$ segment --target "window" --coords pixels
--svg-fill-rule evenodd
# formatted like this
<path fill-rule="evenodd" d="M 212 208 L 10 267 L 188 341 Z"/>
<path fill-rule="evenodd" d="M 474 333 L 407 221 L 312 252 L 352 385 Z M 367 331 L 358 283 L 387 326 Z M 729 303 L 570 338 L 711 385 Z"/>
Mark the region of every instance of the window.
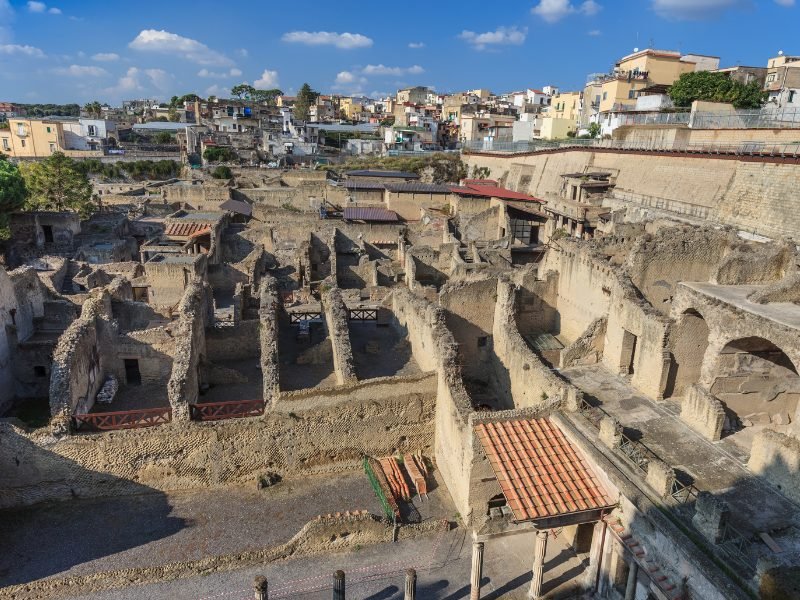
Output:
<path fill-rule="evenodd" d="M 96 128 L 94 125 L 89 125 L 88 128 L 88 135 L 91 136 L 95 136 L 97 135 Z"/>
<path fill-rule="evenodd" d="M 26 146 L 26 142 L 23 138 L 23 140 L 20 140 L 21 147 L 25 148 Z"/>
<path fill-rule="evenodd" d="M 56 146 L 54 143 L 50 143 L 49 146 L 50 152 L 51 154 L 55 152 L 56 150 Z"/>
<path fill-rule="evenodd" d="M 477 346 L 480 347 L 485 347 L 487 344 L 488 337 L 486 336 L 479 336 L 477 339 Z"/>
<path fill-rule="evenodd" d="M 51 243 L 54 241 L 53 234 L 52 226 L 47 225 L 42 226 L 44 238 L 45 243 Z"/>
<path fill-rule="evenodd" d="M 635 97 L 636 91 L 635 89 L 631 89 L 628 93 L 628 98 L 630 99 L 634 99 Z"/>
<path fill-rule="evenodd" d="M 20 123 L 17 126 L 17 132 L 19 136 L 22 136 L 26 135 L 26 132 L 24 124 Z"/>
<path fill-rule="evenodd" d="M 607 98 L 607 92 L 603 92 L 602 96 L 602 100 L 604 100 L 604 102 Z"/>
<path fill-rule="evenodd" d="M 8 143 L 8 138 L 3 138 L 2 141 L 3 149 L 5 150 L 9 150 L 10 148 L 9 141 Z"/>
<path fill-rule="evenodd" d="M 789 94 L 787 102 L 789 103 L 793 103 L 795 98 L 796 92 L 795 90 L 791 90 L 789 93 Z"/>
<path fill-rule="evenodd" d="M 51 133 L 51 127 L 47 126 L 49 127 L 46 127 L 46 131 L 47 133 Z"/>

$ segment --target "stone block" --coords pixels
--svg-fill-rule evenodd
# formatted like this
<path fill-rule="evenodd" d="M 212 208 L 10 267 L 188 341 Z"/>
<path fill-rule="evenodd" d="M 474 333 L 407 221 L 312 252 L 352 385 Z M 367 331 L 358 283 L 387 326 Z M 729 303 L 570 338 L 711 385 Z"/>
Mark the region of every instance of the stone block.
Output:
<path fill-rule="evenodd" d="M 698 385 L 692 385 L 688 389 L 681 408 L 681 419 L 707 439 L 714 441 L 720 440 L 725 422 L 725 411 L 721 402 L 708 391 Z"/>
<path fill-rule="evenodd" d="M 620 445 L 622 433 L 622 426 L 617 420 L 609 416 L 603 418 L 600 422 L 599 438 L 601 442 L 610 448 L 616 448 Z"/>
<path fill-rule="evenodd" d="M 692 519 L 693 524 L 701 535 L 709 541 L 715 544 L 720 541 L 724 527 L 729 518 L 730 512 L 729 508 L 726 502 L 710 493 L 704 491 L 699 493 L 695 506 L 695 513 Z"/>
<path fill-rule="evenodd" d="M 671 494 L 675 478 L 675 472 L 670 466 L 663 462 L 652 458 L 648 463 L 648 468 L 646 478 L 646 482 L 656 493 L 660 498 L 664 498 Z"/>

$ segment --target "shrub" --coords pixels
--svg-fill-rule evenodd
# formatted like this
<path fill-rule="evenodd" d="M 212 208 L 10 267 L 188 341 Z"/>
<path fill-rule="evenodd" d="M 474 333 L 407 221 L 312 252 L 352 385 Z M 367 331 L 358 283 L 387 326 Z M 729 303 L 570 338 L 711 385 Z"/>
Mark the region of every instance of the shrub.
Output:
<path fill-rule="evenodd" d="M 222 165 L 217 167 L 211 172 L 211 176 L 216 179 L 231 179 L 233 176 L 232 170 L 227 166 Z"/>

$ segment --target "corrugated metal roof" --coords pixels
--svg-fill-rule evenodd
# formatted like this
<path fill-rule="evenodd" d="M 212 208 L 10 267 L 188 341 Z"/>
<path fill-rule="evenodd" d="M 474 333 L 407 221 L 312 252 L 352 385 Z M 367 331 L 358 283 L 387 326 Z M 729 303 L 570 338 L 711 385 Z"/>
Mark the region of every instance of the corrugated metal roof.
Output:
<path fill-rule="evenodd" d="M 397 213 L 393 211 L 381 208 L 371 207 L 349 207 L 344 209 L 343 214 L 343 220 L 350 220 L 377 221 L 382 222 L 395 222 L 399 221 Z"/>
<path fill-rule="evenodd" d="M 597 477 L 558 427 L 546 418 L 480 423 L 475 426 L 475 431 L 491 464 L 504 495 L 517 521 L 532 520 L 612 507 L 612 503 Z"/>
<path fill-rule="evenodd" d="M 345 171 L 345 175 L 349 177 L 379 177 L 394 178 L 417 179 L 421 178 L 418 174 L 410 172 L 395 171 L 387 170 L 371 170 L 366 169 L 362 170 Z"/>
<path fill-rule="evenodd" d="M 356 181 L 348 180 L 344 182 L 344 187 L 347 189 L 375 189 L 382 190 L 385 188 L 385 184 L 380 182 L 366 181 Z"/>
<path fill-rule="evenodd" d="M 450 187 L 443 185 L 422 183 L 416 182 L 410 182 L 408 183 L 395 183 L 386 184 L 385 187 L 390 192 L 418 193 L 450 194 Z"/>
<path fill-rule="evenodd" d="M 252 216 L 252 206 L 246 202 L 241 201 L 237 200 L 229 199 L 219 206 L 221 209 L 248 216 Z"/>

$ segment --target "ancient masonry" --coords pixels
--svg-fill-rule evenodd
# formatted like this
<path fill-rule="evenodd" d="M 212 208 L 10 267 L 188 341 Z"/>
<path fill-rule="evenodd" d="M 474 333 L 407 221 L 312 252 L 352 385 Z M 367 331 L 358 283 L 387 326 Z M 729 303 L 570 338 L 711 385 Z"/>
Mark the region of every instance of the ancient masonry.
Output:
<path fill-rule="evenodd" d="M 540 582 L 547 531 L 559 531 L 590 556 L 581 581 L 586 590 L 611 599 L 620 586 L 659 598 L 740 599 L 781 586 L 800 566 L 796 553 L 773 550 L 800 545 L 800 254 L 794 239 L 799 235 L 796 165 L 706 157 L 662 156 L 606 151 L 570 150 L 507 156 L 488 154 L 464 156 L 470 166 L 487 167 L 494 181 L 447 188 L 434 206 L 396 190 L 361 201 L 347 196 L 343 183 L 289 172 L 279 186 L 236 190 L 255 218 L 220 208 L 232 191 L 207 183 L 165 185 L 162 205 L 128 196 L 108 197 L 109 211 L 82 223 L 72 214 L 42 213 L 14 216 L 6 269 L 0 269 L 0 408 L 11 416 L 0 423 L 0 509 L 75 498 L 252 484 L 274 474 L 283 478 L 358 468 L 365 456 L 430 455 L 464 526 L 480 541 L 526 522 L 538 530 L 534 583 Z M 530 517 L 514 481 L 521 464 L 536 468 L 535 445 L 558 442 L 558 458 L 583 477 L 586 508 Z M 320 544 L 328 533 L 346 526 L 368 541 L 395 535 L 377 517 L 361 514 L 320 517 L 290 544 Z M 583 202 L 568 195 L 569 186 L 601 179 L 604 191 Z M 47 425 L 15 418 L 22 405 L 38 407 Z M 319 198 L 360 211 L 321 211 Z M 529 454 L 512 464 L 503 458 L 523 447 Z M 472 563 L 480 570 L 484 548 L 476 544 Z"/>

